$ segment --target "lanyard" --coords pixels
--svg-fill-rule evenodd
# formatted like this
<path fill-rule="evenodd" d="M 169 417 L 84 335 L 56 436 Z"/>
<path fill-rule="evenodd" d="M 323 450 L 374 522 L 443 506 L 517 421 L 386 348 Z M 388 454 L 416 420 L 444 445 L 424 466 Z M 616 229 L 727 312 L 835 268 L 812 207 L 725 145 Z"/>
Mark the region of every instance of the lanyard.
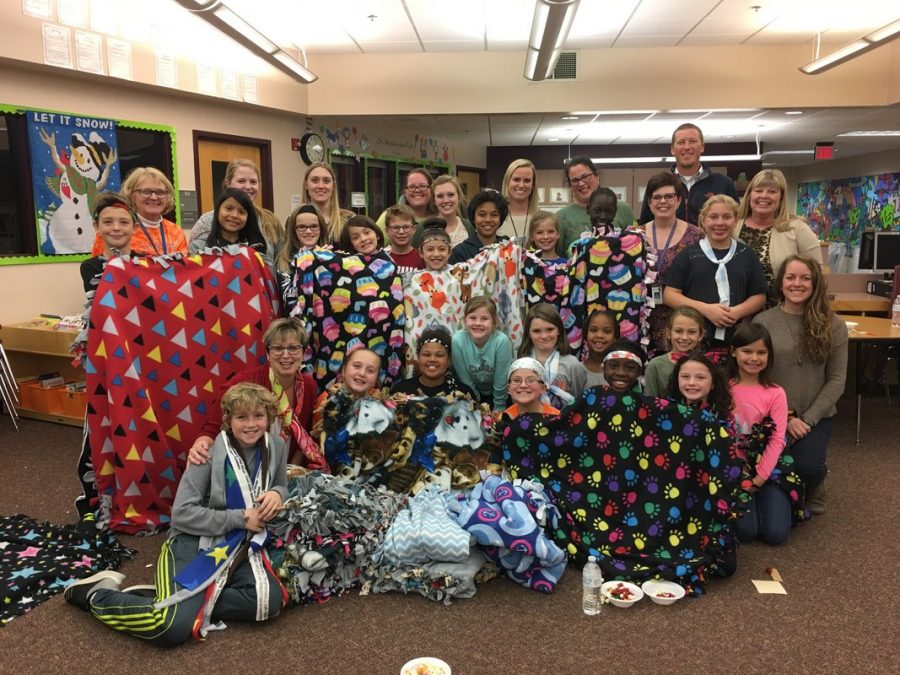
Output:
<path fill-rule="evenodd" d="M 657 265 L 661 267 L 665 258 L 665 256 L 670 245 L 672 237 L 678 226 L 677 217 L 670 231 L 665 243 L 664 247 L 661 253 L 658 253 L 658 261 Z M 652 231 L 654 248 L 659 252 L 657 237 L 657 232 L 655 219 L 654 218 Z"/>
<path fill-rule="evenodd" d="M 160 221 L 159 228 L 162 250 L 161 252 L 152 238 L 148 229 L 145 225 L 142 220 L 138 219 L 139 224 L 147 240 L 153 247 L 157 255 L 163 255 L 167 253 L 165 234 L 165 229 L 162 221 Z"/>

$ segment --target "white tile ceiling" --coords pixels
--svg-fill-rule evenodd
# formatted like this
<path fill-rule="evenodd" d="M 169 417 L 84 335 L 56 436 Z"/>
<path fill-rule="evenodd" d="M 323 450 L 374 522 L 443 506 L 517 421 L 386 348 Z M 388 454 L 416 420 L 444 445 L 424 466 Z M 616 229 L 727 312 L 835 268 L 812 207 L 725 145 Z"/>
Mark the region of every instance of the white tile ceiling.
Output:
<path fill-rule="evenodd" d="M 223 0 L 234 10 L 281 46 L 302 48 L 309 57 L 314 71 L 316 54 L 407 53 L 518 50 L 524 52 L 533 18 L 534 0 L 258 0 Z M 811 43 L 819 30 L 824 48 L 830 49 L 900 18 L 900 0 L 581 0 L 565 48 L 651 48 L 655 47 L 793 44 Z M 900 106 L 880 108 L 809 109 L 799 116 L 785 116 L 785 110 L 719 111 L 715 110 L 618 112 L 580 115 L 578 120 L 561 120 L 571 112 L 559 111 L 542 114 L 391 116 L 391 123 L 425 133 L 440 133 L 453 142 L 504 145 L 667 143 L 672 129 L 683 121 L 695 121 L 703 128 L 709 142 L 753 141 L 758 134 L 768 150 L 807 150 L 816 140 L 832 140 L 837 133 L 854 129 L 900 129 Z M 837 139 L 838 157 L 900 147 L 900 139 Z M 778 163 L 807 163 L 808 157 L 779 156 Z"/>

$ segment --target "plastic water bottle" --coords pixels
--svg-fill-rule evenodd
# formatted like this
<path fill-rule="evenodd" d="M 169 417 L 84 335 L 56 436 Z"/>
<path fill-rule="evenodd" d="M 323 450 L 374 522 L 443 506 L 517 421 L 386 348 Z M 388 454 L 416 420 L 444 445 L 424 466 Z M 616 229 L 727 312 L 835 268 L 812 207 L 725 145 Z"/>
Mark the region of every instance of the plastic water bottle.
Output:
<path fill-rule="evenodd" d="M 601 605 L 601 587 L 603 583 L 602 572 L 598 564 L 595 556 L 590 556 L 588 562 L 584 567 L 582 572 L 583 590 L 583 598 L 582 600 L 583 610 L 586 615 L 595 615 L 600 613 Z"/>
<path fill-rule="evenodd" d="M 894 300 L 892 308 L 892 318 L 891 323 L 893 327 L 900 327 L 900 294 Z"/>

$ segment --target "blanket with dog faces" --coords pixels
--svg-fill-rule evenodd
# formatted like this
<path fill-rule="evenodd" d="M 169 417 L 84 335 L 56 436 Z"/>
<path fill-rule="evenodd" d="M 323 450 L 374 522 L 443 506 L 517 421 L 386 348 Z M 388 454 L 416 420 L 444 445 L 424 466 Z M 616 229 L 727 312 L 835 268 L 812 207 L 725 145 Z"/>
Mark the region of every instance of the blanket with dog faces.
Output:
<path fill-rule="evenodd" d="M 115 258 L 106 264 L 88 314 L 88 326 L 84 362 L 88 401 L 86 421 L 100 505 L 99 522 L 119 532 L 153 532 L 170 523 L 170 511 L 188 450 L 208 417 L 222 414 L 212 409 L 221 383 L 234 373 L 266 363 L 262 335 L 275 315 L 279 296 L 271 273 L 257 252 L 244 247 L 227 252 L 165 258 Z"/>
<path fill-rule="evenodd" d="M 618 394 L 603 386 L 586 390 L 579 399 L 556 416 L 521 415 L 503 428 L 502 456 L 513 476 L 536 479 L 547 485 L 565 519 L 555 531 L 555 539 L 579 565 L 585 563 L 589 555 L 596 555 L 606 577 L 639 581 L 656 577 L 674 580 L 699 594 L 709 570 L 727 544 L 733 496 L 740 477 L 742 464 L 728 423 L 716 418 L 710 412 L 636 394 Z"/>
<path fill-rule="evenodd" d="M 312 374 L 320 390 L 325 390 L 336 378 L 346 354 L 360 347 L 369 348 L 383 359 L 380 381 L 387 387 L 402 375 L 405 318 L 402 282 L 396 266 L 387 253 L 382 251 L 369 256 L 322 249 L 314 249 L 299 252 L 292 263 L 296 300 L 290 314 L 304 321 L 310 340 L 306 362 L 312 365 Z"/>

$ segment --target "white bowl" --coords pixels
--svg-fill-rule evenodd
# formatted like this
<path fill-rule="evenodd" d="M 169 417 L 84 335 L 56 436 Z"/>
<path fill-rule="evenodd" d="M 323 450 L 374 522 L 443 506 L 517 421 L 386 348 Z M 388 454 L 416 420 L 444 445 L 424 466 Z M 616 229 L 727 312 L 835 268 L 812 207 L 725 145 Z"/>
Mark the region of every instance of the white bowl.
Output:
<path fill-rule="evenodd" d="M 685 596 L 686 592 L 682 586 L 671 581 L 659 580 L 647 580 L 642 585 L 642 589 L 645 595 L 651 599 L 655 604 L 664 605 L 671 605 Z M 674 597 L 658 597 L 663 593 L 671 593 Z"/>
<path fill-rule="evenodd" d="M 858 322 L 850 321 L 845 321 L 846 327 L 847 325 L 848 330 L 854 330 L 859 324 Z"/>
<path fill-rule="evenodd" d="M 425 656 L 413 659 L 404 664 L 399 675 L 451 675 L 451 667 L 444 661 L 438 658 Z"/>
<path fill-rule="evenodd" d="M 644 594 L 640 587 L 632 583 L 624 581 L 609 581 L 602 584 L 601 589 L 602 596 L 609 600 L 610 603 L 617 607 L 626 608 L 631 606 L 643 598 Z M 633 598 L 629 600 L 624 600 L 613 597 L 610 593 L 612 589 L 620 585 L 628 589 L 633 594 Z"/>

